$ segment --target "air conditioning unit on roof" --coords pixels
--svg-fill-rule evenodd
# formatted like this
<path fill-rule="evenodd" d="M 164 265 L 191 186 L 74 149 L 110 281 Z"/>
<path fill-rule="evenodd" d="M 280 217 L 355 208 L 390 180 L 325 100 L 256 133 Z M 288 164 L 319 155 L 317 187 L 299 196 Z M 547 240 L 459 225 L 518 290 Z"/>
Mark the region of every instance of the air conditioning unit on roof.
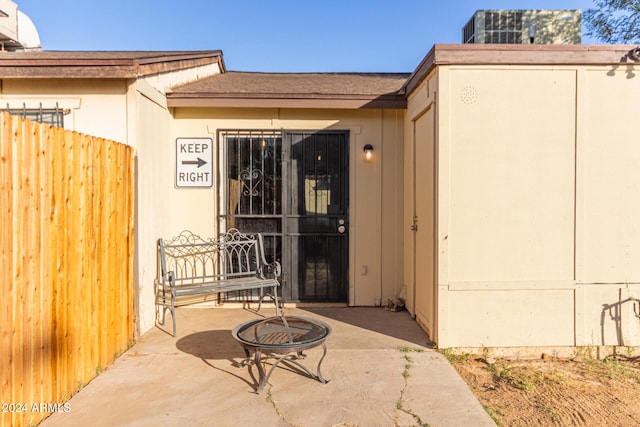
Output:
<path fill-rule="evenodd" d="M 462 30 L 462 43 L 485 44 L 581 44 L 581 10 L 477 10 Z"/>

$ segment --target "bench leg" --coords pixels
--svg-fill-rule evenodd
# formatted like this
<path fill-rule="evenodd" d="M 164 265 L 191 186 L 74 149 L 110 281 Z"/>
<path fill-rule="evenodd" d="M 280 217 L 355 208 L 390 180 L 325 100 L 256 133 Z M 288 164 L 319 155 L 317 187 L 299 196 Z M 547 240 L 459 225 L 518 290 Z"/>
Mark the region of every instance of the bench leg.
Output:
<path fill-rule="evenodd" d="M 165 319 L 165 308 L 163 304 L 161 308 L 159 303 L 156 300 L 156 321 L 158 325 L 164 325 Z M 162 313 L 161 315 L 160 311 L 162 308 Z"/>
<path fill-rule="evenodd" d="M 174 297 L 172 294 L 171 302 L 171 306 L 170 310 L 172 315 L 173 329 L 173 337 L 176 337 L 177 331 L 176 321 L 175 308 Z"/>
<path fill-rule="evenodd" d="M 172 319 L 173 334 L 171 335 L 175 337 L 177 329 L 175 315 L 175 310 L 173 306 L 171 307 L 167 306 L 163 306 L 162 311 L 162 320 L 159 325 L 165 326 L 166 310 L 170 311 Z"/>
<path fill-rule="evenodd" d="M 175 308 L 174 297 L 172 294 L 171 300 L 171 304 L 169 305 L 166 304 L 166 297 L 163 296 L 162 301 L 162 317 L 161 321 L 158 321 L 158 309 L 157 307 L 158 303 L 156 303 L 156 320 L 161 326 L 165 326 L 166 316 L 166 310 L 170 311 L 172 317 L 173 335 L 175 338 L 177 330 L 175 312 Z"/>
<path fill-rule="evenodd" d="M 156 322 L 160 325 L 164 325 L 165 321 L 166 303 L 166 295 L 164 290 L 159 288 L 158 282 L 156 279 L 155 283 L 156 287 L 155 292 L 156 300 L 155 298 L 156 310 Z M 162 309 L 162 316 L 160 319 L 160 305 Z"/>
<path fill-rule="evenodd" d="M 264 293 L 264 288 L 260 288 L 260 294 L 258 306 L 257 310 L 258 312 L 260 311 L 262 302 L 265 296 Z"/>
<path fill-rule="evenodd" d="M 160 326 L 164 326 L 166 321 L 166 310 L 170 311 L 172 318 L 173 331 L 173 335 L 175 338 L 177 330 L 175 315 L 175 307 L 173 297 L 171 300 L 171 304 L 169 307 L 166 303 L 166 301 L 163 297 L 161 319 L 159 319 L 160 315 L 159 314 L 158 303 L 156 303 L 156 320 Z"/>
<path fill-rule="evenodd" d="M 279 305 L 277 293 L 277 288 L 275 285 L 273 288 L 273 297 L 275 305 L 276 316 L 279 316 Z"/>
<path fill-rule="evenodd" d="M 160 323 L 160 325 L 165 325 L 166 317 L 166 311 L 170 309 L 165 305 L 162 305 L 162 319 Z"/>
<path fill-rule="evenodd" d="M 273 294 L 269 293 L 265 295 L 264 292 L 264 288 L 260 288 L 260 293 L 259 304 L 257 310 L 259 313 L 263 299 L 268 296 L 269 297 L 274 301 L 275 305 L 276 316 L 279 316 L 279 306 L 277 294 L 277 288 L 275 285 L 273 288 Z"/>

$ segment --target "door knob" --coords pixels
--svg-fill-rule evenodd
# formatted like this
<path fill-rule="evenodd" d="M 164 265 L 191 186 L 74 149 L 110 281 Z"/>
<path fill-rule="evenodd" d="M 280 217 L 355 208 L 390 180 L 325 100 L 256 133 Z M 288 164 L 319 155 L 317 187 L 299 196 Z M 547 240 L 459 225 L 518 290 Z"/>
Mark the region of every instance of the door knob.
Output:
<path fill-rule="evenodd" d="M 346 227 L 344 225 L 340 225 L 337 229 L 338 233 L 342 234 L 343 233 L 346 231 Z"/>

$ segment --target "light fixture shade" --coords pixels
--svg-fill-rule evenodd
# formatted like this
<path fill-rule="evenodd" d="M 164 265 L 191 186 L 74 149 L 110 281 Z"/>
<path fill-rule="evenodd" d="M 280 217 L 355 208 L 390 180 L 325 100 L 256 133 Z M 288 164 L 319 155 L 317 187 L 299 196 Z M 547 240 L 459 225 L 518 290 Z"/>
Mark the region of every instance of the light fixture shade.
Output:
<path fill-rule="evenodd" d="M 373 153 L 374 148 L 373 147 L 371 144 L 367 144 L 363 146 L 363 151 L 365 155 L 365 159 L 367 160 L 371 160 Z"/>

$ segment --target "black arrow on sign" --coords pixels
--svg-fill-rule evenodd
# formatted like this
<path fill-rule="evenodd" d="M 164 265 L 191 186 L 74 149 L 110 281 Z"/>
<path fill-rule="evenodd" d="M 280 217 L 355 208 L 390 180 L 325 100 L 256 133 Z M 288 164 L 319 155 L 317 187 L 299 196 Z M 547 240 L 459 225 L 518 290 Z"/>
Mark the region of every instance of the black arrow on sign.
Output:
<path fill-rule="evenodd" d="M 198 157 L 197 160 L 183 160 L 181 163 L 184 165 L 197 165 L 198 169 L 199 168 L 207 163 L 206 161 Z"/>

